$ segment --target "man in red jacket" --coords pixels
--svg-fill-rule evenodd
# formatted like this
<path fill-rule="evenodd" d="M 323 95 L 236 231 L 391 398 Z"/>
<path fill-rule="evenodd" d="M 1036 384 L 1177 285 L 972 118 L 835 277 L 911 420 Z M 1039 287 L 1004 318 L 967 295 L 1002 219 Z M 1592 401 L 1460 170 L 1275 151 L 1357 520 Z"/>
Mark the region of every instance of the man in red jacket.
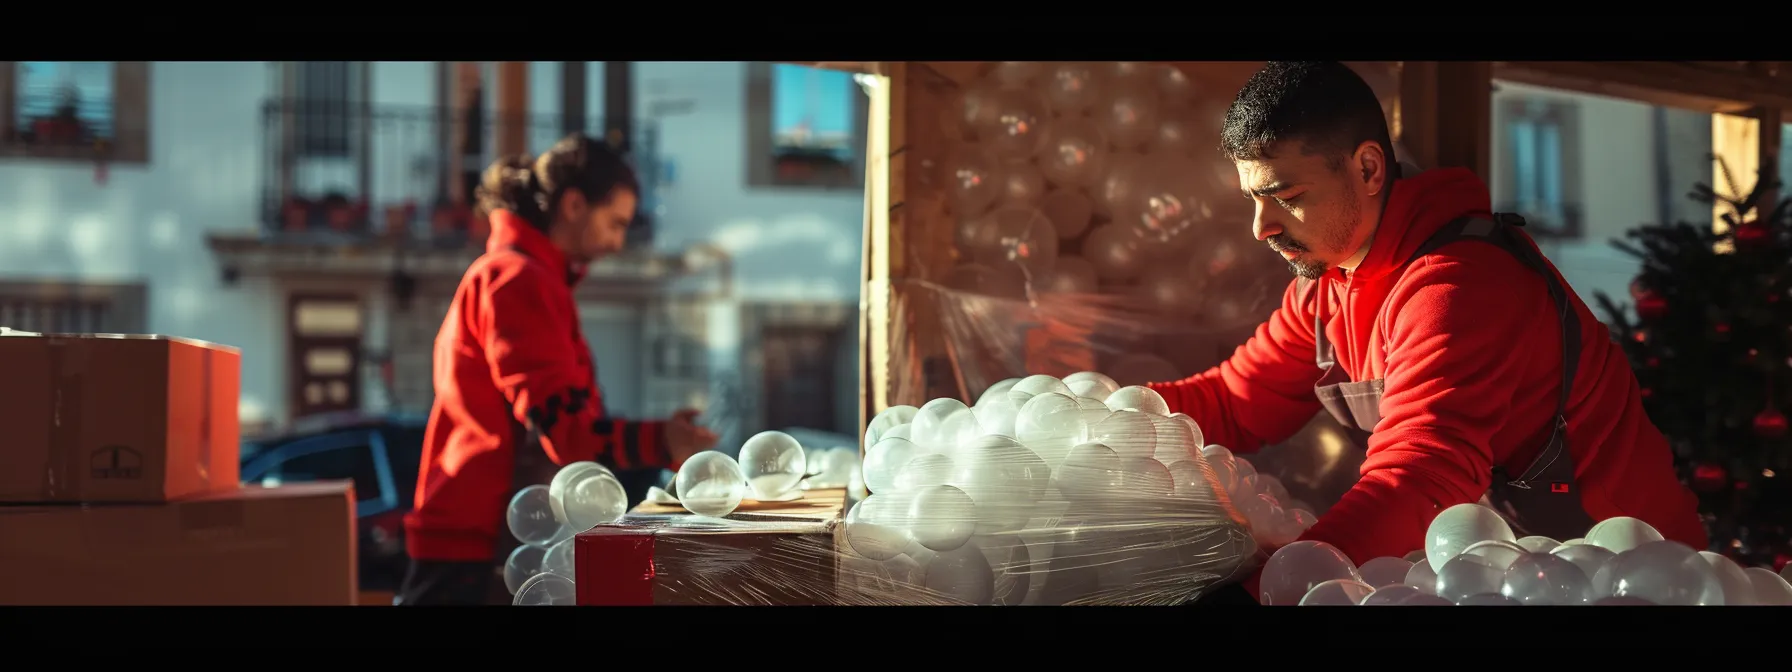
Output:
<path fill-rule="evenodd" d="M 1358 563 L 1421 549 L 1429 522 L 1444 508 L 1487 498 L 1520 532 L 1564 539 L 1582 537 L 1596 521 L 1622 515 L 1642 519 L 1671 539 L 1701 550 L 1708 544 L 1693 496 L 1677 479 L 1668 442 L 1644 413 L 1638 385 L 1623 352 L 1520 227 L 1523 219 L 1491 213 L 1489 189 L 1471 171 L 1456 168 L 1400 176 L 1382 109 L 1365 81 L 1337 62 L 1278 62 L 1267 65 L 1244 86 L 1226 115 L 1221 144 L 1238 169 L 1245 196 L 1255 202 L 1254 235 L 1285 258 L 1296 275 L 1277 310 L 1227 362 L 1185 380 L 1151 385 L 1177 410 L 1198 421 L 1208 442 L 1246 453 L 1289 438 L 1323 408 L 1346 425 L 1371 433 L 1359 481 L 1302 538 L 1331 543 Z"/>
<path fill-rule="evenodd" d="M 630 421 L 608 416 L 596 385 L 595 367 L 581 331 L 572 290 L 590 262 L 622 249 L 640 192 L 632 169 L 606 145 L 575 133 L 533 161 L 523 156 L 495 163 L 485 174 L 479 197 L 492 225 L 486 252 L 467 269 L 435 343 L 434 370 L 436 398 L 427 430 L 414 510 L 405 519 L 411 567 L 396 601 L 403 605 L 486 603 L 499 544 L 508 499 L 523 485 L 546 482 L 553 471 L 539 469 L 542 455 L 554 464 L 593 460 L 614 469 L 676 468 L 693 453 L 714 446 L 716 435 L 694 424 L 695 411 L 682 411 L 668 421 Z"/>

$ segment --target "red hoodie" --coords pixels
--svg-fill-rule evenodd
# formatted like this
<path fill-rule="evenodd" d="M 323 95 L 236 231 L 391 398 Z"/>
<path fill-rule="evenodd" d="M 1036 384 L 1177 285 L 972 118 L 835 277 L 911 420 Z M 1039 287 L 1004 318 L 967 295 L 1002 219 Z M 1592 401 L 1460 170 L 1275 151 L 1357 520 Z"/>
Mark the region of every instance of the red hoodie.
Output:
<path fill-rule="evenodd" d="M 1445 507 L 1477 501 L 1488 491 L 1495 464 L 1521 474 L 1548 441 L 1561 382 L 1561 329 L 1544 280 L 1496 245 L 1452 243 L 1407 264 L 1429 235 L 1461 216 L 1490 214 L 1490 192 L 1471 171 L 1452 167 L 1396 181 L 1367 256 L 1353 273 L 1334 269 L 1301 295 L 1291 282 L 1280 307 L 1230 359 L 1211 370 L 1177 382 L 1153 384 L 1174 410 L 1189 414 L 1201 425 L 1207 442 L 1245 453 L 1290 437 L 1322 409 L 1312 389 L 1322 372 L 1315 363 L 1315 297 L 1328 302 L 1326 336 L 1335 346 L 1337 363 L 1356 381 L 1385 378 L 1380 421 L 1369 441 L 1360 479 L 1302 538 L 1328 542 L 1359 563 L 1421 549 L 1429 522 Z M 1624 353 L 1585 304 L 1571 291 L 1566 295 L 1581 326 L 1582 354 L 1568 412 L 1568 438 L 1584 510 L 1595 520 L 1628 515 L 1651 524 L 1669 539 L 1703 550 L 1708 542 L 1691 493 L 1677 480 L 1668 443 L 1644 412 L 1638 385 Z"/>
<path fill-rule="evenodd" d="M 593 460 L 612 468 L 675 467 L 663 441 L 663 422 L 632 422 L 608 417 L 596 386 L 595 368 L 578 320 L 572 288 L 584 275 L 584 266 L 571 264 L 544 234 L 508 211 L 493 211 L 487 251 L 467 269 L 434 344 L 435 399 L 426 434 L 414 509 L 406 518 L 407 546 L 411 559 L 425 561 L 490 561 L 495 554 L 500 525 L 514 489 L 517 450 L 537 443 L 554 464 Z"/>

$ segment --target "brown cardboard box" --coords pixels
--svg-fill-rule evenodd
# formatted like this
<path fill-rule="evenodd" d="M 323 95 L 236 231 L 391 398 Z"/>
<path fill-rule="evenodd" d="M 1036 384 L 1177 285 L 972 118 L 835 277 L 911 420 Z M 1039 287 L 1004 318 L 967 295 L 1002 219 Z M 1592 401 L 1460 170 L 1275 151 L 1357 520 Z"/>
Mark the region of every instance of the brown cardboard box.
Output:
<path fill-rule="evenodd" d="M 358 596 L 354 497 L 352 481 L 291 484 L 274 488 L 253 487 L 166 504 L 134 505 L 55 504 L 0 509 L 0 605 L 356 605 Z"/>
<path fill-rule="evenodd" d="M 239 487 L 239 428 L 237 411 L 240 383 L 240 352 L 232 347 L 161 336 L 89 335 L 0 336 L 0 370 L 6 373 L 0 388 L 0 487 L 0 502 L 159 502 Z"/>
<path fill-rule="evenodd" d="M 599 526 L 575 538 L 575 585 L 578 605 L 718 605 L 757 606 L 830 605 L 836 603 L 836 535 L 846 500 L 844 489 L 806 490 L 803 499 L 791 502 L 746 502 L 724 522 L 692 516 L 679 507 L 644 504 L 615 525 Z"/>

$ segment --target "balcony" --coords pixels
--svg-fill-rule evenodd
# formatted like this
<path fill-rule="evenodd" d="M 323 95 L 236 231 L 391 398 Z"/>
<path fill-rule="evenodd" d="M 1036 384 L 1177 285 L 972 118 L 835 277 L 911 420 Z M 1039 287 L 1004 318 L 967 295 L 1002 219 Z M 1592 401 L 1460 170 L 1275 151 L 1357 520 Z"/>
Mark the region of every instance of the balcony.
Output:
<path fill-rule="evenodd" d="M 482 250 L 489 227 L 471 206 L 481 173 L 495 159 L 494 138 L 521 125 L 530 152 L 540 152 L 565 135 L 560 115 L 534 115 L 523 118 L 492 119 L 490 114 L 436 107 L 370 106 L 323 100 L 271 100 L 263 108 L 262 195 L 257 233 L 213 236 L 209 246 L 238 272 L 280 272 L 457 274 Z M 655 128 L 637 123 L 632 153 L 642 184 L 640 214 L 629 237 L 630 250 L 605 266 L 630 267 L 605 269 L 625 275 L 657 275 L 666 264 L 647 251 L 653 236 L 652 213 L 657 211 L 659 165 Z M 595 135 L 604 125 L 595 117 L 583 125 Z"/>

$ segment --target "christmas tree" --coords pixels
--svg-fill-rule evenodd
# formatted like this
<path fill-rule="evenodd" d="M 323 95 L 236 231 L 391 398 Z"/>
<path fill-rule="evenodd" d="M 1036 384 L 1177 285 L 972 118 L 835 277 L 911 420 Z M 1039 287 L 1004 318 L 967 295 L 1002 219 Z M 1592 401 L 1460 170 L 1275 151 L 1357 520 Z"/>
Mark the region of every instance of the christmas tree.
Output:
<path fill-rule="evenodd" d="M 1603 292 L 1597 296 L 1613 332 L 1624 345 L 1641 386 L 1646 412 L 1672 443 L 1681 478 L 1698 494 L 1714 551 L 1728 555 L 1742 565 L 1782 568 L 1792 554 L 1786 529 L 1792 521 L 1792 448 L 1785 411 L 1792 396 L 1792 229 L 1790 199 L 1762 204 L 1780 186 L 1770 161 L 1765 161 L 1754 187 L 1742 195 L 1721 159 L 1713 157 L 1731 194 L 1720 194 L 1709 185 L 1697 184 L 1690 198 L 1710 204 L 1729 228 L 1720 233 L 1709 222 L 1648 225 L 1633 230 L 1612 245 L 1642 262 L 1641 272 L 1630 288 L 1635 318 Z"/>

